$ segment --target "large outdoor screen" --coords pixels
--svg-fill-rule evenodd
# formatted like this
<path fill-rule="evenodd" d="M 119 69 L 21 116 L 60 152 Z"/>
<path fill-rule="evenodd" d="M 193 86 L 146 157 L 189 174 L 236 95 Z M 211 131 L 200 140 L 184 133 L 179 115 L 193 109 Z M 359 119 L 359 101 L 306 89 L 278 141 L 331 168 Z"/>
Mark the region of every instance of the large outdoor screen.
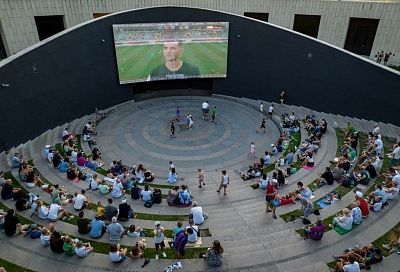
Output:
<path fill-rule="evenodd" d="M 117 62 L 120 84 L 148 81 L 193 78 L 215 78 L 226 77 L 227 71 L 228 36 L 229 28 L 229 22 L 180 22 L 178 23 L 154 23 L 113 25 L 113 30 Z"/>

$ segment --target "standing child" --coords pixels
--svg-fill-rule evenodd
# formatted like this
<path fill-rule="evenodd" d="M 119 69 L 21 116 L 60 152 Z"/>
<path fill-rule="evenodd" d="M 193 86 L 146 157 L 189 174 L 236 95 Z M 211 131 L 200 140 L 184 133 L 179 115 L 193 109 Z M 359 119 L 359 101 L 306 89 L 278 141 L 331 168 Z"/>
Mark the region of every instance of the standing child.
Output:
<path fill-rule="evenodd" d="M 171 138 L 175 138 L 175 128 L 174 121 L 171 121 L 170 132 L 170 136 Z"/>
<path fill-rule="evenodd" d="M 226 170 L 222 170 L 221 184 L 220 185 L 218 190 L 217 191 L 219 194 L 222 187 L 223 189 L 224 187 L 224 195 L 227 195 L 226 191 L 227 187 L 227 186 L 229 183 L 229 177 L 226 172 Z"/>
<path fill-rule="evenodd" d="M 198 170 L 198 174 L 199 188 L 202 188 L 202 185 L 205 186 L 204 179 L 205 174 L 204 171 L 201 171 L 203 170 L 199 168 Z"/>
<path fill-rule="evenodd" d="M 172 168 L 176 168 L 175 167 L 172 161 L 170 161 L 169 164 L 169 170 L 172 170 Z"/>
<path fill-rule="evenodd" d="M 159 221 L 156 221 L 155 223 L 155 227 L 153 231 L 154 235 L 154 240 L 156 252 L 155 260 L 159 258 L 158 252 L 159 248 L 161 248 L 161 252 L 164 258 L 166 258 L 167 257 L 165 251 L 164 253 L 165 243 L 164 244 L 165 236 L 165 232 L 163 227 L 161 226 Z"/>
<path fill-rule="evenodd" d="M 177 106 L 176 111 L 176 121 L 179 122 L 180 122 L 181 113 L 180 108 L 181 107 Z"/>
<path fill-rule="evenodd" d="M 189 115 L 189 120 L 188 129 L 191 130 L 192 130 L 194 122 L 193 119 L 192 115 Z"/>
<path fill-rule="evenodd" d="M 212 122 L 215 123 L 216 123 L 215 118 L 216 120 L 216 106 L 214 106 L 212 112 Z"/>
<path fill-rule="evenodd" d="M 255 159 L 256 155 L 256 149 L 254 143 L 255 142 L 251 142 L 250 146 L 250 150 L 248 154 L 248 157 L 254 157 Z"/>

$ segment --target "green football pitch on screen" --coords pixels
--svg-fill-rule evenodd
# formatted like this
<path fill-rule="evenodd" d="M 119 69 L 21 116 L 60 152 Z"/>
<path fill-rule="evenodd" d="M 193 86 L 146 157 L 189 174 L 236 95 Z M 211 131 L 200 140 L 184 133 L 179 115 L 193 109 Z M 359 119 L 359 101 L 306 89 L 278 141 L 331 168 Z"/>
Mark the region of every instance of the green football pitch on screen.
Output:
<path fill-rule="evenodd" d="M 120 82 L 124 83 L 146 81 L 151 71 L 156 67 L 164 62 L 163 55 L 163 44 L 158 44 L 154 45 L 122 45 L 116 46 L 116 53 Z M 181 58 L 184 62 L 198 67 L 202 76 L 205 77 L 226 77 L 227 69 L 227 58 L 228 42 L 200 42 L 196 43 L 183 43 L 183 53 Z"/>

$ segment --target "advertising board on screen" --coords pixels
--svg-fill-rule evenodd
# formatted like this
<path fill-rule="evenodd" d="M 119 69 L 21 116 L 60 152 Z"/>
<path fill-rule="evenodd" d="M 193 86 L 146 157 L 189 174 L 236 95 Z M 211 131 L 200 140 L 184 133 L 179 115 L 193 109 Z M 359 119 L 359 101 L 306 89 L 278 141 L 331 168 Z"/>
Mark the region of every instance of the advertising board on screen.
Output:
<path fill-rule="evenodd" d="M 178 23 L 162 23 L 128 24 L 113 25 L 113 30 L 115 47 L 119 78 L 121 84 L 149 81 L 194 78 L 217 78 L 226 77 L 227 71 L 228 42 L 229 22 L 180 22 Z"/>

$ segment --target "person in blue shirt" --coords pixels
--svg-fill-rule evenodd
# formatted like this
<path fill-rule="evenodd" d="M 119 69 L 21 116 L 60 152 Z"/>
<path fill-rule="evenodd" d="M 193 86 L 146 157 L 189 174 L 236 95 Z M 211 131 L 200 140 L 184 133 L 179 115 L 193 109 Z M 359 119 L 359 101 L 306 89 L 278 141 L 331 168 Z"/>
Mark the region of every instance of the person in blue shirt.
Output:
<path fill-rule="evenodd" d="M 91 238 L 100 238 L 104 234 L 106 230 L 106 226 L 104 222 L 100 218 L 100 216 L 96 216 L 95 219 L 93 219 L 91 223 L 91 228 L 90 233 L 89 233 Z"/>

